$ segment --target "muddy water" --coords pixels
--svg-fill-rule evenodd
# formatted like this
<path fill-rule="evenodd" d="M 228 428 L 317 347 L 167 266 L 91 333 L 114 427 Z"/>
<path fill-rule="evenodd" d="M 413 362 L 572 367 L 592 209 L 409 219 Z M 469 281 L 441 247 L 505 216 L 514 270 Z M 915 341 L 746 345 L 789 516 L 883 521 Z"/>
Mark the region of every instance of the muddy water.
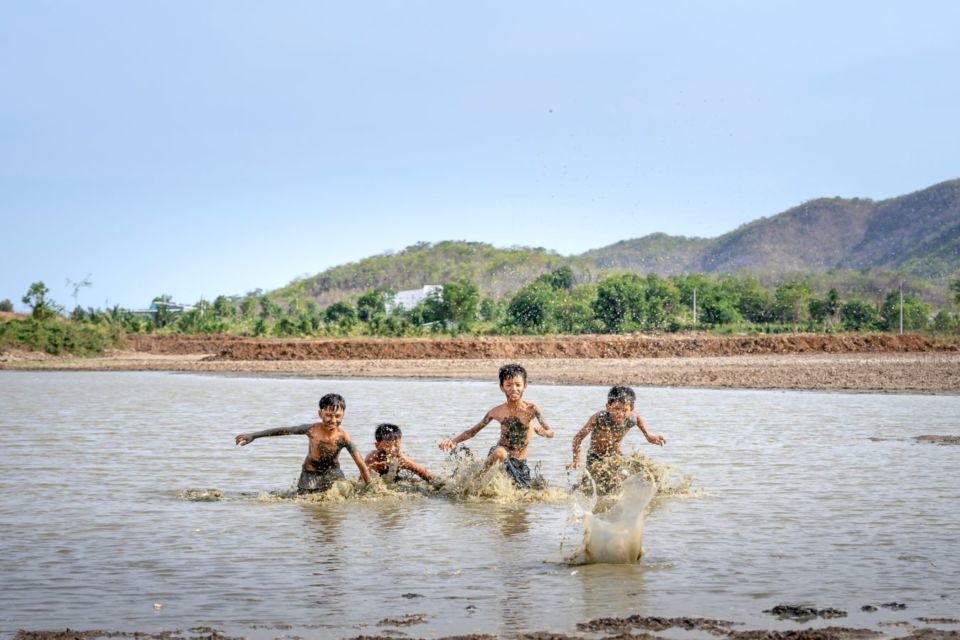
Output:
<path fill-rule="evenodd" d="M 554 489 L 543 499 L 500 496 L 450 498 L 395 491 L 325 502 L 276 498 L 295 484 L 307 442 L 300 436 L 259 440 L 243 449 L 232 445 L 236 433 L 309 421 L 319 396 L 333 390 L 347 397 L 346 427 L 364 452 L 370 449 L 374 424 L 391 420 L 404 428 L 404 450 L 430 470 L 445 474 L 445 457 L 434 444 L 473 424 L 501 398 L 495 382 L 260 379 L 145 373 L 0 373 L 0 636 L 9 637 L 18 629 L 80 629 L 155 630 L 207 625 L 251 637 L 380 635 L 399 630 L 423 636 L 466 631 L 509 634 L 526 630 L 573 631 L 577 622 L 608 615 L 713 616 L 768 628 L 781 624 L 762 611 L 783 602 L 846 610 L 845 625 L 868 626 L 920 617 L 957 617 L 960 610 L 960 448 L 913 440 L 923 434 L 960 435 L 960 397 L 649 389 L 638 389 L 638 408 L 653 432 L 665 434 L 670 443 L 662 449 L 643 444 L 638 433 L 627 436 L 626 445 L 692 477 L 695 497 L 657 496 L 646 519 L 640 564 L 569 566 L 561 561 L 578 541 L 573 502 L 563 496 L 578 477 L 565 471 L 572 435 L 604 401 L 605 388 L 532 386 L 527 397 L 539 404 L 558 433 L 554 440 L 534 439 L 530 457 Z M 473 440 L 483 452 L 496 440 L 493 425 Z M 903 611 L 860 612 L 862 605 L 907 604 Z M 345 454 L 341 461 L 348 476 L 357 475 Z M 211 500 L 189 500 L 209 488 Z"/>

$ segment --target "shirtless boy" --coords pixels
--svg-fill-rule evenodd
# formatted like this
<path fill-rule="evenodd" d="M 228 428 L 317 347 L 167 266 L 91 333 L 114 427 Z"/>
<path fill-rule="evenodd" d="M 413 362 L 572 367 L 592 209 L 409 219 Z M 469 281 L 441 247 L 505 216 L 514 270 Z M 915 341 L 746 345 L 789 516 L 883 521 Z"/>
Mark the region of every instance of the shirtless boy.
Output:
<path fill-rule="evenodd" d="M 519 364 L 508 364 L 499 369 L 500 388 L 506 396 L 506 402 L 488 411 L 481 421 L 454 438 L 441 441 L 438 447 L 447 451 L 453 449 L 455 445 L 473 437 L 492 421 L 497 420 L 501 424 L 499 441 L 490 450 L 485 463 L 485 469 L 500 462 L 519 488 L 531 488 L 530 471 L 526 461 L 528 446 L 533 433 L 551 439 L 555 433 L 546 423 L 539 408 L 535 404 L 525 401 L 522 397 L 527 387 L 527 371 Z M 533 419 L 537 420 L 537 426 L 533 425 Z"/>
<path fill-rule="evenodd" d="M 621 455 L 620 445 L 629 430 L 634 427 L 639 428 L 648 442 L 661 446 L 666 445 L 666 440 L 663 436 L 650 434 L 641 418 L 634 410 L 636 398 L 635 392 L 627 386 L 614 386 L 609 390 L 605 410 L 593 414 L 573 439 L 573 459 L 567 468 L 577 468 L 580 464 L 580 448 L 582 441 L 587 435 L 592 433 L 587 458 L 587 469 L 610 456 Z"/>
<path fill-rule="evenodd" d="M 342 449 L 347 449 L 354 461 L 364 482 L 369 484 L 371 480 L 369 472 L 363 460 L 347 432 L 340 427 L 345 411 L 345 402 L 342 396 L 331 393 L 323 396 L 319 402 L 319 412 L 320 422 L 289 427 L 276 428 L 248 434 L 236 435 L 236 444 L 243 446 L 261 437 L 292 435 L 306 435 L 309 439 L 309 446 L 298 483 L 298 494 L 327 491 L 337 480 L 345 479 L 337 459 Z"/>
<path fill-rule="evenodd" d="M 383 423 L 377 426 L 375 433 L 375 449 L 368 454 L 365 460 L 367 467 L 381 475 L 386 475 L 393 471 L 395 475 L 404 470 L 408 470 L 428 482 L 433 482 L 434 478 L 426 469 L 415 462 L 401 451 L 402 432 L 396 424 Z"/>

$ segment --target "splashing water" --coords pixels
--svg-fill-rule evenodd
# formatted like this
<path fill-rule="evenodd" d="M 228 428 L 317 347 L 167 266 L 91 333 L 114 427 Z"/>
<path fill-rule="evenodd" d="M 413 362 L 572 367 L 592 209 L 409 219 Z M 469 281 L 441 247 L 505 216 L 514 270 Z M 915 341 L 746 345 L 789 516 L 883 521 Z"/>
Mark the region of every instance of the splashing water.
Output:
<path fill-rule="evenodd" d="M 637 562 L 643 554 L 642 539 L 646 510 L 657 491 L 657 485 L 648 481 L 638 473 L 622 481 L 622 493 L 616 503 L 602 515 L 595 514 L 588 511 L 583 514 L 583 532 L 582 547 L 564 561 L 569 564 L 576 565 L 599 563 L 630 564 Z"/>

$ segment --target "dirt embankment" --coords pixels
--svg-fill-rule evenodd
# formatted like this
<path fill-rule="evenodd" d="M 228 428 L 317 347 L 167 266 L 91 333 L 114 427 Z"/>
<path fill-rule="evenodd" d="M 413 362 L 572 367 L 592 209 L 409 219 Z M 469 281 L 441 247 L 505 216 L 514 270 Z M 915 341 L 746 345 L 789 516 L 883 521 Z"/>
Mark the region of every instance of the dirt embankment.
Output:
<path fill-rule="evenodd" d="M 316 340 L 259 339 L 232 336 L 130 336 L 127 349 L 96 358 L 67 357 L 15 352 L 0 353 L 0 370 L 97 371 L 167 371 L 330 378 L 429 378 L 495 380 L 499 366 L 510 361 L 523 363 L 536 383 L 606 385 L 614 383 L 648 387 L 677 387 L 840 390 L 936 393 L 960 393 L 960 350 L 932 344 L 918 336 L 829 336 L 800 334 L 785 336 L 719 337 L 702 335 L 656 337 L 634 336 L 601 336 L 404 339 L 338 339 Z"/>
<path fill-rule="evenodd" d="M 209 360 L 232 361 L 344 360 L 549 359 L 609 359 L 742 356 L 748 355 L 907 353 L 932 352 L 940 349 L 918 335 L 854 335 L 832 336 L 812 334 L 722 337 L 702 335 L 657 337 L 630 336 L 494 337 L 450 338 L 286 339 L 250 338 L 231 336 L 136 335 L 128 337 L 128 346 L 135 352 L 166 355 L 211 354 Z"/>

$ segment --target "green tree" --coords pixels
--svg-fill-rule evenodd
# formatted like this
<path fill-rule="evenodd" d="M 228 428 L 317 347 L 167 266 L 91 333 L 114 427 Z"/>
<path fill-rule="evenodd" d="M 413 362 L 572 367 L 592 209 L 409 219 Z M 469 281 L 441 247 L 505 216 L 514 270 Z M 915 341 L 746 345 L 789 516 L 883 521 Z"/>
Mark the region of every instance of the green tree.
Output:
<path fill-rule="evenodd" d="M 212 306 L 212 313 L 217 319 L 228 320 L 236 317 L 236 309 L 226 296 L 221 295 L 214 299 Z"/>
<path fill-rule="evenodd" d="M 781 284 L 774 292 L 774 308 L 777 319 L 785 323 L 792 323 L 795 331 L 806 320 L 808 311 L 808 303 L 813 294 L 812 289 L 809 284 L 799 281 L 792 281 Z"/>
<path fill-rule="evenodd" d="M 544 283 L 557 290 L 571 290 L 574 285 L 574 275 L 572 269 L 568 266 L 563 266 L 559 268 L 538 277 L 537 280 Z"/>
<path fill-rule="evenodd" d="M 556 303 L 556 289 L 543 282 L 535 282 L 518 290 L 511 299 L 507 306 L 507 318 L 509 323 L 527 332 L 545 333 L 550 330 Z"/>
<path fill-rule="evenodd" d="M 960 328 L 960 324 L 957 317 L 944 309 L 940 309 L 933 320 L 933 327 L 936 331 L 945 332 L 956 331 Z"/>
<path fill-rule="evenodd" d="M 844 329 L 848 331 L 858 331 L 871 330 L 877 328 L 878 316 L 875 306 L 865 301 L 858 299 L 851 299 L 841 305 L 839 314 L 841 323 Z"/>
<path fill-rule="evenodd" d="M 565 291 L 560 292 L 553 309 L 556 327 L 562 333 L 576 334 L 593 333 L 600 331 L 603 327 L 598 321 L 594 311 L 593 304 L 597 297 L 597 286 L 592 284 L 578 286 L 569 292 Z"/>
<path fill-rule="evenodd" d="M 841 304 L 837 290 L 832 287 L 824 298 L 813 297 L 808 302 L 808 309 L 810 320 L 816 324 L 830 326 L 834 324 L 840 309 Z"/>
<path fill-rule="evenodd" d="M 281 319 L 283 316 L 283 310 L 279 305 L 266 295 L 259 297 L 260 314 L 259 315 L 260 320 L 264 323 L 271 319 Z"/>
<path fill-rule="evenodd" d="M 487 322 L 499 322 L 504 318 L 506 310 L 505 304 L 491 297 L 485 297 L 481 300 L 478 312 L 480 320 Z"/>
<path fill-rule="evenodd" d="M 608 277 L 598 283 L 597 298 L 592 305 L 597 319 L 600 321 L 605 332 L 612 333 L 636 331 L 641 327 L 646 307 L 646 280 L 637 274 L 629 273 Z"/>
<path fill-rule="evenodd" d="M 698 321 L 710 326 L 720 326 L 734 324 L 741 320 L 741 316 L 737 309 L 733 295 L 722 289 L 714 287 L 706 291 L 700 304 L 700 310 Z"/>
<path fill-rule="evenodd" d="M 0 312 L 13 312 L 14 307 L 12 302 L 8 299 L 3 299 L 5 300 L 0 301 Z"/>
<path fill-rule="evenodd" d="M 646 278 L 645 308 L 641 327 L 646 330 L 662 330 L 675 315 L 680 304 L 681 294 L 679 289 L 673 282 L 661 278 L 655 274 L 650 273 Z"/>
<path fill-rule="evenodd" d="M 32 317 L 38 320 L 43 320 L 51 318 L 58 314 L 59 308 L 53 300 L 47 298 L 49 290 L 42 281 L 31 283 L 27 293 L 22 297 L 22 302 L 31 308 Z"/>
<path fill-rule="evenodd" d="M 440 304 L 443 315 L 443 319 L 457 324 L 464 327 L 469 327 L 477 318 L 480 298 L 478 288 L 472 283 L 463 279 L 458 281 L 444 284 L 440 297 Z"/>
<path fill-rule="evenodd" d="M 375 288 L 367 291 L 358 298 L 356 305 L 358 318 L 365 322 L 369 322 L 378 316 L 382 316 L 386 314 L 386 302 L 387 298 L 390 294 L 390 290 L 383 288 Z"/>
<path fill-rule="evenodd" d="M 254 296 L 248 295 L 242 299 L 239 305 L 239 310 L 241 317 L 246 318 L 252 317 L 257 307 L 257 301 Z"/>
<path fill-rule="evenodd" d="M 744 319 L 754 323 L 767 323 L 773 319 L 774 298 L 770 291 L 763 287 L 757 278 L 750 276 L 728 276 L 720 280 L 719 287 L 731 301 L 736 310 Z"/>
<path fill-rule="evenodd" d="M 960 277 L 951 282 L 949 286 L 954 295 L 954 303 L 960 305 Z"/>
<path fill-rule="evenodd" d="M 357 317 L 356 309 L 349 303 L 341 301 L 333 304 L 327 307 L 324 312 L 324 320 L 329 323 L 339 323 L 346 319 L 351 324 L 356 321 Z"/>
<path fill-rule="evenodd" d="M 903 327 L 904 331 L 916 331 L 926 329 L 928 325 L 932 307 L 917 300 L 913 294 L 904 293 L 902 297 Z M 880 312 L 881 318 L 881 328 L 888 331 L 894 331 L 899 330 L 901 310 L 901 295 L 899 291 L 891 291 L 886 296 Z"/>

